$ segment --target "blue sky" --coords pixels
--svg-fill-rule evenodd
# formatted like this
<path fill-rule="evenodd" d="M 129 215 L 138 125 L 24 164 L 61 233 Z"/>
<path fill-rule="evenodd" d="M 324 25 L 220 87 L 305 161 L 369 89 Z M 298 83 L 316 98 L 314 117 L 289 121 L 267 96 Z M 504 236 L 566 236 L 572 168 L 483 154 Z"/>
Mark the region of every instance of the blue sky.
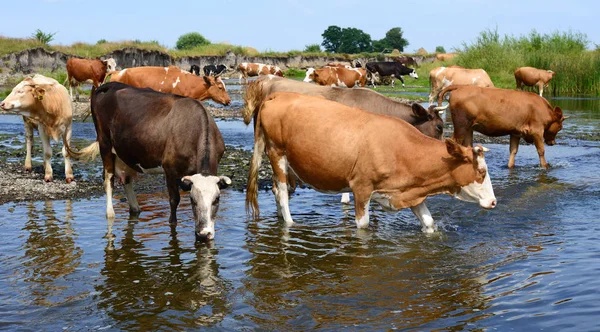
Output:
<path fill-rule="evenodd" d="M 480 0 L 456 0 L 452 1 L 430 0 L 361 1 L 355 0 L 281 0 L 277 1 L 265 0 L 246 1 L 226 0 L 197 1 L 111 0 L 96 1 L 82 0 L 11 0 L 3 2 L 0 35 L 11 37 L 27 37 L 37 29 L 47 32 L 57 32 L 53 43 L 68 44 L 80 42 L 94 43 L 100 39 L 113 40 L 157 40 L 162 44 L 172 48 L 180 35 L 193 31 L 199 32 L 212 42 L 226 42 L 237 45 L 250 46 L 260 50 L 286 51 L 294 49 L 304 50 L 305 45 L 322 42 L 321 34 L 330 25 L 362 29 L 374 39 L 381 39 L 389 29 L 398 26 L 403 29 L 405 38 L 411 43 L 404 52 L 413 52 L 422 47 L 432 52 L 438 44 L 449 51 L 475 39 L 482 30 L 498 28 L 499 33 L 516 35 L 527 34 L 534 28 L 541 33 L 572 30 L 586 33 L 591 42 L 590 47 L 600 43 L 600 29 L 595 19 L 600 8 L 599 1 L 513 0 L 492 1 Z"/>

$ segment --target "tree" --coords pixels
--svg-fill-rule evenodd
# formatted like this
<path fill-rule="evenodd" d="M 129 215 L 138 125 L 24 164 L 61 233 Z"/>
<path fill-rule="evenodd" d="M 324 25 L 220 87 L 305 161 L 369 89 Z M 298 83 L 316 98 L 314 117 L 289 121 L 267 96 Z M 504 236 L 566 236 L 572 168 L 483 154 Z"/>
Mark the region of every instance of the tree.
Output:
<path fill-rule="evenodd" d="M 372 50 L 371 39 L 370 35 L 359 29 L 353 28 L 346 28 L 342 30 L 342 39 L 341 44 L 339 48 L 338 53 L 342 53 L 353 54 L 364 52 L 369 52 Z"/>
<path fill-rule="evenodd" d="M 409 45 L 408 41 L 403 37 L 403 32 L 400 27 L 396 27 L 389 30 L 381 41 L 385 46 L 387 48 L 394 49 L 398 49 L 399 51 L 403 51 L 405 47 Z"/>
<path fill-rule="evenodd" d="M 304 52 L 309 52 L 314 53 L 321 52 L 321 49 L 319 44 L 309 44 L 311 45 L 306 45 L 305 48 Z"/>
<path fill-rule="evenodd" d="M 181 50 L 191 49 L 198 46 L 207 45 L 211 43 L 203 36 L 199 33 L 195 32 L 191 32 L 183 35 L 178 38 L 176 45 L 176 49 Z"/>
<path fill-rule="evenodd" d="M 436 46 L 435 52 L 438 53 L 442 53 L 442 54 L 446 53 L 446 51 L 444 47 L 442 46 Z"/>
<path fill-rule="evenodd" d="M 322 35 L 323 41 L 321 44 L 324 48 L 326 52 L 337 52 L 341 45 L 342 39 L 342 28 L 335 26 L 329 26 Z"/>

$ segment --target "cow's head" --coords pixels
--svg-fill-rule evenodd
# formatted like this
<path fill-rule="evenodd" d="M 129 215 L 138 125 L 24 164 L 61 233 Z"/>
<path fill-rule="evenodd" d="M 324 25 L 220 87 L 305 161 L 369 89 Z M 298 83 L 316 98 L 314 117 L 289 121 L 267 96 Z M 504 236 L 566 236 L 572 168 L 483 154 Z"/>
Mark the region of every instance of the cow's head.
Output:
<path fill-rule="evenodd" d="M 228 94 L 224 83 L 220 77 L 207 76 L 203 76 L 204 81 L 206 84 L 207 95 L 216 102 L 225 105 L 229 105 L 231 102 L 230 96 Z"/>
<path fill-rule="evenodd" d="M 497 201 L 493 189 L 486 162 L 484 157 L 484 153 L 490 150 L 480 145 L 473 147 L 464 147 L 460 145 L 452 139 L 445 139 L 446 148 L 452 159 L 452 176 L 459 187 L 455 189 L 454 195 L 457 199 L 469 202 L 477 203 L 482 207 L 486 209 L 490 209 L 495 207 Z"/>
<path fill-rule="evenodd" d="M 544 140 L 547 145 L 552 145 L 556 144 L 555 138 L 559 131 L 562 130 L 562 124 L 565 119 L 569 117 L 564 116 L 560 107 L 556 106 L 553 112 L 553 121 L 548 124 L 544 131 Z"/>
<path fill-rule="evenodd" d="M 32 109 L 41 104 L 44 98 L 46 91 L 50 86 L 46 84 L 35 84 L 32 78 L 27 78 L 19 83 L 4 100 L 0 103 L 0 107 L 4 110 L 19 113 L 23 115 L 29 116 Z"/>
<path fill-rule="evenodd" d="M 273 73 L 272 74 L 280 77 L 284 77 L 284 75 L 281 69 L 277 66 L 275 66 L 273 70 Z"/>
<path fill-rule="evenodd" d="M 101 60 L 103 64 L 104 64 L 106 68 L 106 73 L 111 72 L 116 70 L 116 61 L 112 58 L 110 58 L 106 60 Z"/>
<path fill-rule="evenodd" d="M 418 77 L 417 73 L 415 69 L 412 69 L 412 70 L 409 74 L 410 77 L 412 77 L 416 79 L 418 79 Z"/>
<path fill-rule="evenodd" d="M 303 81 L 305 82 L 309 82 L 314 81 L 315 78 L 317 74 L 314 68 L 308 68 L 308 69 L 306 73 L 305 79 Z"/>
<path fill-rule="evenodd" d="M 223 176 L 217 176 L 197 174 L 191 176 L 186 176 L 181 179 L 180 187 L 186 191 L 190 191 L 190 198 L 194 216 L 196 240 L 205 241 L 214 239 L 215 233 L 215 219 L 219 206 L 220 194 L 220 190 L 231 184 L 230 178 Z"/>
<path fill-rule="evenodd" d="M 442 139 L 443 136 L 444 122 L 440 115 L 440 112 L 434 110 L 434 106 L 430 106 L 430 108 L 426 109 L 418 103 L 414 103 L 411 107 L 413 112 L 413 116 L 416 120 L 413 125 L 422 133 L 427 136 L 437 139 Z"/>

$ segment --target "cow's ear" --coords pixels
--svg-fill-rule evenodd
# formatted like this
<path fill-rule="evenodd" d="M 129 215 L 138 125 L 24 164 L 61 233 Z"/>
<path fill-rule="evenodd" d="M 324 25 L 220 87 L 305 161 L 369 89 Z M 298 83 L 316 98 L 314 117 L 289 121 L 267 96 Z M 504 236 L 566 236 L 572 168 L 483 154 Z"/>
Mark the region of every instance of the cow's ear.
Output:
<path fill-rule="evenodd" d="M 560 107 L 558 106 L 557 105 L 554 109 L 554 111 L 556 115 L 559 119 L 562 119 L 563 117 L 563 113 Z"/>
<path fill-rule="evenodd" d="M 37 86 L 36 86 L 34 90 L 34 96 L 37 100 L 42 101 L 44 97 L 46 91 L 44 88 Z"/>
<path fill-rule="evenodd" d="M 411 107 L 414 115 L 420 119 L 428 119 L 428 113 L 426 109 L 418 103 L 413 103 Z"/>
<path fill-rule="evenodd" d="M 445 139 L 446 148 L 448 153 L 455 158 L 462 160 L 463 160 L 467 157 L 464 153 L 463 149 L 462 148 L 455 140 L 451 139 Z"/>
<path fill-rule="evenodd" d="M 180 184 L 180 188 L 185 191 L 190 191 L 193 184 L 192 180 L 190 176 L 184 176 L 181 180 Z"/>
<path fill-rule="evenodd" d="M 203 78 L 205 82 L 209 87 L 210 85 L 211 87 L 212 83 L 209 77 L 207 76 L 203 76 Z"/>
<path fill-rule="evenodd" d="M 217 184 L 219 188 L 220 189 L 224 189 L 228 187 L 232 182 L 230 178 L 226 176 L 220 176 L 219 175 Z"/>

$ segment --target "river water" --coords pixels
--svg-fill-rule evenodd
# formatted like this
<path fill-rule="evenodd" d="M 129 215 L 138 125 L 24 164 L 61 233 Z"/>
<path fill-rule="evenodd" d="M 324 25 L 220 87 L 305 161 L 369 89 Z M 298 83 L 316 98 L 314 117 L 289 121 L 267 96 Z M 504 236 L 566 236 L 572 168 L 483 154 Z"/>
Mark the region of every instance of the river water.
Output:
<path fill-rule="evenodd" d="M 339 205 L 339 195 L 326 195 L 302 188 L 292 197 L 290 205 L 296 224 L 287 229 L 276 215 L 273 194 L 260 192 L 261 220 L 253 220 L 244 213 L 244 193 L 224 189 L 216 229 L 216 238 L 211 244 L 195 244 L 189 200 L 184 195 L 179 211 L 179 224 L 174 234 L 169 227 L 167 193 L 163 189 L 151 195 L 138 195 L 143 214 L 130 220 L 126 201 L 115 198 L 116 219 L 112 225 L 106 224 L 104 198 L 8 203 L 0 206 L 0 228 L 4 236 L 0 244 L 0 329 L 9 330 L 309 330 L 507 330 L 600 331 L 600 247 L 600 148 L 599 142 L 560 137 L 583 132 L 597 133 L 600 123 L 599 100 L 558 99 L 551 101 L 563 107 L 570 120 L 557 139 L 560 145 L 546 148 L 551 169 L 541 170 L 534 146 L 521 146 L 515 170 L 507 170 L 508 145 L 492 143 L 486 157 L 498 202 L 497 208 L 490 211 L 444 196 L 429 197 L 428 204 L 441 231 L 431 237 L 420 232 L 419 222 L 408 209 L 391 214 L 372 204 L 371 226 L 366 230 L 356 230 L 352 207 Z M 253 132 L 239 121 L 218 121 L 227 144 L 251 149 Z M 0 133 L 24 134 L 18 117 L 0 115 Z M 95 138 L 91 123 L 74 123 L 75 137 Z"/>

